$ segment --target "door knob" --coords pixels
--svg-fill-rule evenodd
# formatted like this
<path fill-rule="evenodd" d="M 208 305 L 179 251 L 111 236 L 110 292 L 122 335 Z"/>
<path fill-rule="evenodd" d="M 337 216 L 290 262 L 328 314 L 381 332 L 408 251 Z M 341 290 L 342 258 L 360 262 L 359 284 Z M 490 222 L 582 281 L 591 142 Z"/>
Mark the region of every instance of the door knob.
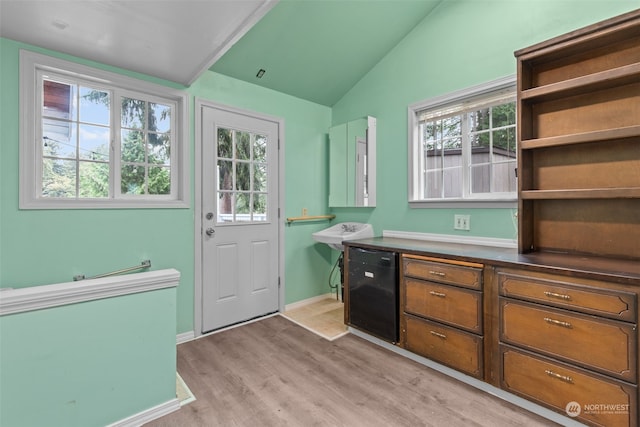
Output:
<path fill-rule="evenodd" d="M 213 236 L 215 234 L 215 230 L 212 228 L 210 227 L 206 229 L 205 233 L 209 236 Z"/>

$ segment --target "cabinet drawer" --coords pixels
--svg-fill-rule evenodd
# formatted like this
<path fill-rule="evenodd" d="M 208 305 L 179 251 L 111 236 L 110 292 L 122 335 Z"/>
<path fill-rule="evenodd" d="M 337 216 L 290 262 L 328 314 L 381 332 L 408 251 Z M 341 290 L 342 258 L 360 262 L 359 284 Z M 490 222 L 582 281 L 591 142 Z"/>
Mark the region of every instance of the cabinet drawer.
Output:
<path fill-rule="evenodd" d="M 588 287 L 569 284 L 559 280 L 529 277 L 522 275 L 499 272 L 498 279 L 500 294 L 505 296 L 532 301 L 606 317 L 618 320 L 636 322 L 637 302 L 635 294 L 622 291 L 606 289 L 596 289 Z"/>
<path fill-rule="evenodd" d="M 433 322 L 411 316 L 405 314 L 406 336 L 405 349 L 448 366 L 480 379 L 483 379 L 483 338 L 470 333 L 465 332 Z"/>
<path fill-rule="evenodd" d="M 500 352 L 502 361 L 501 384 L 503 389 L 556 410 L 567 416 L 570 410 L 574 416 L 579 408 L 580 413 L 575 418 L 580 421 L 596 426 L 619 427 L 637 426 L 637 387 L 624 382 L 612 379 L 558 362 L 548 358 L 541 357 L 506 346 L 501 346 Z"/>
<path fill-rule="evenodd" d="M 405 300 L 404 311 L 436 320 L 480 334 L 482 333 L 482 298 L 481 293 L 476 291 L 405 277 L 404 281 L 405 287 Z"/>
<path fill-rule="evenodd" d="M 500 297 L 500 341 L 513 344 L 594 369 L 600 372 L 620 378 L 633 383 L 637 383 L 636 372 L 636 329 L 635 325 L 599 318 L 507 299 Z"/>
<path fill-rule="evenodd" d="M 431 261 L 432 258 L 407 255 L 403 255 L 403 274 L 412 277 L 436 282 L 461 286 L 477 289 L 481 289 L 482 283 L 482 264 L 466 263 L 450 264 L 443 262 Z"/>

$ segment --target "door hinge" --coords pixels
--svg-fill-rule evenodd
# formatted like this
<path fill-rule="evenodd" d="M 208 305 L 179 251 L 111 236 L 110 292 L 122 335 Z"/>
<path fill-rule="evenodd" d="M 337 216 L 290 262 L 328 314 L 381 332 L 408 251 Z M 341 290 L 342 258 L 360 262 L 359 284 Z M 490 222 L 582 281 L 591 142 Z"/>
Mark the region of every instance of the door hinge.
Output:
<path fill-rule="evenodd" d="M 278 208 L 278 220 L 280 217 L 280 208 Z"/>
<path fill-rule="evenodd" d="M 281 286 L 281 280 L 279 276 L 278 278 L 278 288 L 282 287 Z"/>

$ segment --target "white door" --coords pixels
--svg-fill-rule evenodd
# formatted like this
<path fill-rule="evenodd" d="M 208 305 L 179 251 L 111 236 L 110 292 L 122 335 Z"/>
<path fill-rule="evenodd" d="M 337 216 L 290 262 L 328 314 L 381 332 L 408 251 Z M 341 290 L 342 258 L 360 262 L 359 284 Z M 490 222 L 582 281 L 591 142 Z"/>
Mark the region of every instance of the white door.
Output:
<path fill-rule="evenodd" d="M 279 278 L 278 163 L 278 145 L 279 123 L 243 113 L 205 105 L 202 110 L 202 333 L 277 311 L 279 302 Z"/>

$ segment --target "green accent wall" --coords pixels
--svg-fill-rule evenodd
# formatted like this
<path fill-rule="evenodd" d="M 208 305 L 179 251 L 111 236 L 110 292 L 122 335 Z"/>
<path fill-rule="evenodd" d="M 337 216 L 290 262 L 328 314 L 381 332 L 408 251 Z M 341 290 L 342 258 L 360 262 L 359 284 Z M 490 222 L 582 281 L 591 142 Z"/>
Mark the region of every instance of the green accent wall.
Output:
<path fill-rule="evenodd" d="M 0 425 L 10 427 L 30 427 L 53 426 L 78 427 L 105 426 L 175 399 L 176 359 L 175 335 L 176 287 L 8 315 L 0 316 L 0 373 Z"/>
<path fill-rule="evenodd" d="M 513 209 L 411 209 L 407 202 L 407 107 L 412 103 L 515 73 L 514 50 L 639 7 L 638 0 L 454 0 L 443 1 L 331 108 L 212 72 L 207 72 L 186 90 L 190 95 L 191 207 L 180 209 L 19 210 L 19 49 L 23 48 L 180 89 L 179 85 L 0 38 L 0 287 L 25 287 L 70 281 L 75 274 L 94 275 L 151 260 L 153 269 L 175 268 L 182 273 L 178 290 L 157 292 L 157 300 L 135 296 L 102 300 L 97 311 L 83 304 L 25 314 L 5 316 L 1 319 L 2 425 L 16 425 L 21 413 L 26 425 L 45 425 L 31 408 L 24 407 L 25 393 L 37 390 L 27 401 L 56 397 L 41 413 L 51 413 L 65 425 L 102 425 L 128 416 L 163 400 L 168 378 L 147 378 L 138 368 L 141 358 L 150 365 L 175 362 L 173 350 L 152 344 L 147 327 L 175 297 L 177 318 L 162 324 L 166 333 L 173 335 L 194 330 L 194 181 L 195 147 L 194 108 L 196 97 L 281 118 L 285 121 L 285 209 L 281 219 L 302 214 L 303 207 L 312 215 L 328 213 L 328 127 L 370 115 L 377 118 L 377 208 L 333 208 L 337 221 L 371 222 L 377 235 L 387 230 L 480 236 L 515 239 L 516 229 Z M 313 241 L 310 234 L 329 225 L 326 221 L 284 224 L 286 304 L 329 292 L 328 277 L 337 252 Z M 144 387 L 119 390 L 93 386 L 80 396 L 74 390 L 84 390 L 83 377 L 95 381 L 136 375 L 144 380 Z M 471 214 L 471 232 L 453 231 L 453 214 Z M 113 357 L 121 368 L 117 373 L 93 364 L 91 355 Z M 117 414 L 107 408 L 114 399 L 131 402 L 128 409 Z M 139 339 L 149 344 L 147 351 L 128 353 L 128 345 Z M 106 323 L 127 333 L 117 338 L 102 329 Z M 75 356 L 78 349 L 88 350 L 90 357 L 79 361 Z M 41 316 L 51 311 L 53 321 L 43 321 Z M 89 412 L 96 412 L 97 421 L 89 421 Z M 54 341 L 49 335 L 63 330 Z M 7 384 L 15 394 L 7 396 Z"/>
<path fill-rule="evenodd" d="M 418 101 L 515 73 L 513 50 L 639 7 L 638 0 L 485 0 L 460 0 L 442 2 L 372 69 L 332 108 L 310 102 L 213 72 L 207 72 L 186 90 L 190 95 L 191 207 L 186 209 L 37 210 L 24 211 L 18 210 L 19 154 L 19 49 L 24 48 L 172 87 L 179 85 L 0 38 L 0 287 L 23 287 L 69 281 L 76 274 L 92 275 L 129 266 L 150 258 L 153 269 L 176 268 L 182 275 L 177 294 L 177 333 L 193 331 L 194 277 L 194 218 L 193 193 L 194 113 L 195 97 L 282 118 L 285 123 L 285 209 L 281 217 L 300 216 L 304 207 L 312 215 L 328 213 L 328 130 L 330 126 L 370 115 L 377 118 L 377 208 L 337 208 L 330 210 L 339 216 L 334 222 L 351 220 L 372 223 L 377 234 L 390 230 L 481 236 L 514 239 L 516 230 L 512 209 L 411 209 L 407 202 L 407 105 Z M 312 240 L 311 233 L 326 227 L 330 223 L 321 221 L 285 224 L 285 302 L 290 303 L 328 292 L 328 274 L 337 254 Z M 454 213 L 471 213 L 471 232 L 453 231 Z"/>
<path fill-rule="evenodd" d="M 74 275 L 83 274 L 90 276 L 135 265 L 146 259 L 151 259 L 153 269 L 175 268 L 181 272 L 181 285 L 178 289 L 177 333 L 192 331 L 194 326 L 194 196 L 193 191 L 195 130 L 194 125 L 194 97 L 283 118 L 285 123 L 285 210 L 282 217 L 301 215 L 302 208 L 307 208 L 310 215 L 327 213 L 326 201 L 328 192 L 326 135 L 331 121 L 330 108 L 208 71 L 186 91 L 190 94 L 191 208 L 185 209 L 28 210 L 18 210 L 19 169 L 19 49 L 26 49 L 176 88 L 182 88 L 171 83 L 5 39 L 0 39 L 0 121 L 1 206 L 0 210 L 0 286 L 17 288 L 70 281 Z M 330 267 L 329 250 L 311 240 L 311 233 L 323 228 L 327 223 L 295 223 L 285 228 L 285 302 L 289 303 L 328 292 L 326 284 Z"/>
<path fill-rule="evenodd" d="M 354 86 L 332 109 L 332 121 L 334 125 L 368 115 L 377 117 L 377 207 L 373 209 L 331 209 L 343 221 L 371 222 L 377 235 L 387 230 L 512 239 L 517 238 L 517 222 L 514 209 L 442 208 L 419 209 L 409 207 L 407 191 L 408 168 L 407 109 L 410 104 L 517 73 L 514 51 L 550 38 L 640 7 L 639 0 L 462 0 L 450 1 L 444 0 L 429 15 Z M 453 230 L 453 218 L 456 213 L 471 214 L 471 231 Z"/>
<path fill-rule="evenodd" d="M 326 227 L 327 222 L 297 222 L 287 225 L 284 219 L 288 217 L 301 216 L 303 207 L 307 209 L 309 215 L 327 214 L 328 180 L 328 160 L 327 135 L 331 120 L 331 109 L 321 105 L 212 72 L 207 72 L 189 88 L 189 93 L 202 99 L 284 119 L 285 141 L 284 187 L 285 209 L 281 216 L 285 229 L 285 303 L 290 303 L 329 292 L 327 283 L 330 267 L 330 249 L 325 245 L 318 244 L 312 239 L 311 234 Z"/>
<path fill-rule="evenodd" d="M 74 275 L 83 274 L 87 277 L 136 265 L 147 259 L 151 260 L 153 270 L 175 268 L 181 272 L 181 288 L 178 292 L 178 332 L 191 331 L 193 322 L 193 213 L 192 209 L 133 209 L 19 210 L 19 150 L 20 146 L 19 119 L 19 50 L 24 49 L 53 56 L 179 89 L 178 85 L 12 41 L 0 38 L 0 197 L 2 201 L 0 208 L 0 287 L 19 288 L 71 281 Z"/>

